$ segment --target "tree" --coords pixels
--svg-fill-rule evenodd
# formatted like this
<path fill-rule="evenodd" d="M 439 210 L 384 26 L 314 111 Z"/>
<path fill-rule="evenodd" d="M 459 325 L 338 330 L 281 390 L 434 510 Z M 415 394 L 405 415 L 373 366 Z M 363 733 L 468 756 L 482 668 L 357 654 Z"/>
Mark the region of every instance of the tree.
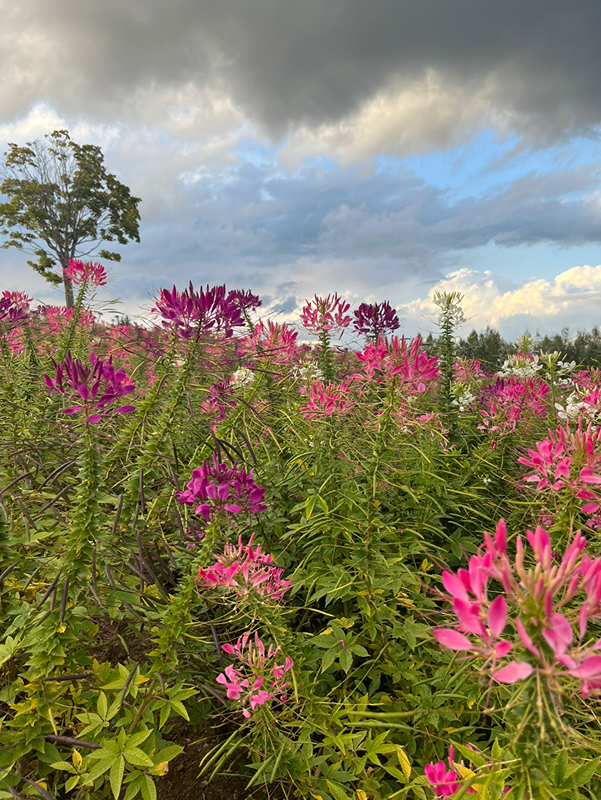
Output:
<path fill-rule="evenodd" d="M 52 284 L 64 284 L 66 306 L 73 307 L 73 283 L 63 275 L 70 259 L 89 255 L 97 250 L 101 243 L 115 241 L 127 245 L 128 239 L 139 241 L 138 225 L 140 218 L 137 207 L 141 200 L 132 196 L 129 189 L 104 167 L 104 158 L 100 147 L 93 145 L 77 145 L 66 130 L 57 130 L 23 147 L 10 142 L 1 176 L 0 193 L 8 198 L 8 202 L 0 203 L 0 233 L 8 238 L 2 243 L 2 248 L 14 247 L 36 256 L 37 260 L 26 262 Z M 98 257 L 120 262 L 119 253 L 99 250 Z"/>

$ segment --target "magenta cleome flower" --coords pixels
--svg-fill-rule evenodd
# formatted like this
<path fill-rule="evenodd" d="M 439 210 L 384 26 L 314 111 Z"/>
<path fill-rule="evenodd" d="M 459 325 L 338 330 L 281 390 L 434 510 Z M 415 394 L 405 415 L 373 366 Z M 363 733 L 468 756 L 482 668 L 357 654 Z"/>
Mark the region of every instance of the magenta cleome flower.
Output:
<path fill-rule="evenodd" d="M 349 381 L 344 381 L 336 384 L 329 382 L 326 386 L 319 380 L 310 385 L 309 392 L 309 401 L 300 410 L 305 418 L 330 416 L 334 414 L 341 414 L 348 413 L 356 403 L 351 394 L 351 386 Z"/>
<path fill-rule="evenodd" d="M 235 463 L 232 467 L 219 462 L 214 453 L 212 462 L 206 461 L 199 467 L 194 469 L 186 490 L 174 493 L 179 503 L 194 507 L 194 513 L 202 516 L 207 523 L 214 515 L 223 513 L 236 514 L 246 511 L 257 514 L 267 508 L 263 503 L 265 490 L 257 485 L 252 477 L 252 470 L 248 473 L 242 468 L 238 469 Z"/>
<path fill-rule="evenodd" d="M 400 323 L 396 312 L 390 305 L 387 300 L 382 303 L 375 303 L 373 304 L 363 303 L 353 312 L 354 320 L 353 326 L 356 332 L 377 340 L 380 335 L 385 336 L 392 333 L 400 327 Z"/>
<path fill-rule="evenodd" d="M 74 284 L 79 285 L 85 283 L 89 286 L 101 286 L 106 285 L 107 281 L 106 271 L 103 265 L 97 262 L 86 262 L 76 259 L 71 259 L 67 267 L 64 271 L 64 277 L 71 280 Z"/>
<path fill-rule="evenodd" d="M 135 385 L 128 377 L 124 370 L 115 370 L 112 364 L 112 356 L 107 362 L 97 358 L 93 352 L 90 355 L 91 366 L 84 365 L 80 359 L 74 360 L 68 351 L 63 364 L 54 362 L 55 370 L 55 379 L 44 374 L 45 382 L 49 389 L 65 396 L 74 404 L 62 411 L 71 416 L 83 409 L 86 415 L 86 421 L 93 424 L 99 422 L 107 413 L 115 401 L 135 391 Z M 116 413 L 122 414 L 134 411 L 135 407 L 131 405 L 124 405 L 112 410 Z M 89 413 L 96 410 L 101 413 Z"/>
<path fill-rule="evenodd" d="M 191 281 L 188 289 L 178 292 L 175 285 L 171 292 L 163 288 L 152 311 L 161 317 L 163 326 L 170 329 L 184 340 L 207 332 L 220 333 L 229 338 L 232 334 L 235 327 L 241 326 L 245 323 L 240 304 L 239 293 L 233 292 L 226 293 L 225 285 L 209 287 L 195 291 Z"/>
<path fill-rule="evenodd" d="M 324 298 L 315 295 L 313 299 L 307 301 L 300 314 L 302 325 L 310 332 L 316 335 L 325 332 L 331 335 L 335 331 L 339 331 L 340 337 L 345 329 L 351 323 L 352 319 L 347 313 L 351 306 L 335 293 Z"/>
<path fill-rule="evenodd" d="M 280 650 L 279 646 L 275 648 L 271 645 L 267 651 L 256 632 L 253 640 L 250 633 L 245 633 L 234 646 L 227 644 L 222 647 L 223 652 L 237 656 L 240 666 L 236 670 L 231 664 L 216 678 L 217 682 L 226 687 L 227 698 L 241 702 L 243 715 L 248 719 L 257 708 L 278 699 L 286 703 L 287 697 L 285 690 L 289 684 L 284 677 L 293 667 L 293 660 L 286 656 L 282 665 L 275 663 Z"/>
<path fill-rule="evenodd" d="M 0 301 L 0 323 L 6 323 L 13 324 L 24 321 L 28 317 L 30 299 L 24 293 L 3 291 Z"/>
<path fill-rule="evenodd" d="M 275 566 L 271 555 L 261 553 L 261 545 L 253 548 L 252 544 L 254 533 L 246 546 L 242 545 L 242 537 L 239 538 L 237 547 L 227 544 L 222 555 L 217 558 L 217 563 L 207 569 L 199 567 L 196 584 L 205 588 L 219 588 L 226 591 L 235 591 L 238 597 L 248 597 L 256 594 L 272 600 L 280 600 L 291 586 L 291 582 L 281 579 L 283 569 Z"/>

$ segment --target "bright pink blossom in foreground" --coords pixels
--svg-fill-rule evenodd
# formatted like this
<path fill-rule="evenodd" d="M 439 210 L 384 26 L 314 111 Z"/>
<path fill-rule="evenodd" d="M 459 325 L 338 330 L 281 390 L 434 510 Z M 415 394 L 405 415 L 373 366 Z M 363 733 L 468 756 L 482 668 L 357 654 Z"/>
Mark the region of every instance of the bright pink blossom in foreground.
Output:
<path fill-rule="evenodd" d="M 271 555 L 261 553 L 261 544 L 254 549 L 252 545 L 254 533 L 246 546 L 242 545 L 242 537 L 239 538 L 237 547 L 227 544 L 222 555 L 217 558 L 217 563 L 207 568 L 199 567 L 196 584 L 208 588 L 219 588 L 235 591 L 238 596 L 249 596 L 254 593 L 273 600 L 280 600 L 291 586 L 291 582 L 281 579 L 283 569 L 275 566 Z"/>
<path fill-rule="evenodd" d="M 300 409 L 301 413 L 307 418 L 318 416 L 329 416 L 335 413 L 340 414 L 349 412 L 355 404 L 355 401 L 351 395 L 351 387 L 349 381 L 343 381 L 339 383 L 332 383 L 330 382 L 326 385 L 318 380 L 313 383 L 309 389 L 309 399 L 306 405 Z"/>
<path fill-rule="evenodd" d="M 263 502 L 265 490 L 257 485 L 252 476 L 252 469 L 248 474 L 243 467 L 237 468 L 236 463 L 231 467 L 219 461 L 214 453 L 212 461 L 204 461 L 202 466 L 194 469 L 186 490 L 174 493 L 179 503 L 194 507 L 194 513 L 201 515 L 207 523 L 215 513 L 224 512 L 235 514 L 245 511 L 257 514 L 265 509 Z"/>
<path fill-rule="evenodd" d="M 106 361 L 97 358 L 93 352 L 90 355 L 91 366 L 86 365 L 79 359 L 74 360 L 68 351 L 63 363 L 53 362 L 55 367 L 55 378 L 44 375 L 48 388 L 69 398 L 70 403 L 75 403 L 62 412 L 71 416 L 84 409 L 87 423 L 98 423 L 115 401 L 135 391 L 135 385 L 128 377 L 124 370 L 114 369 L 111 357 Z M 114 413 L 125 414 L 135 410 L 133 405 L 124 405 L 114 409 Z M 89 413 L 95 411 L 101 413 Z"/>
<path fill-rule="evenodd" d="M 228 698 L 240 702 L 244 716 L 249 719 L 257 708 L 277 699 L 286 703 L 287 695 L 285 689 L 289 685 L 284 676 L 293 668 L 293 660 L 289 657 L 285 657 L 281 665 L 276 664 L 281 648 L 270 645 L 267 652 L 257 633 L 251 638 L 251 633 L 247 633 L 237 641 L 235 646 L 227 644 L 222 647 L 223 651 L 237 657 L 239 663 L 237 669 L 230 665 L 217 677 L 216 681 L 226 688 Z"/>
<path fill-rule="evenodd" d="M 351 306 L 335 293 L 324 298 L 315 295 L 313 299 L 307 301 L 301 312 L 300 317 L 302 325 L 313 334 L 318 335 L 323 331 L 331 335 L 335 331 L 339 331 L 341 336 L 343 331 L 351 322 L 352 318 L 347 313 Z"/>
<path fill-rule="evenodd" d="M 508 557 L 506 524 L 501 520 L 493 537 L 486 533 L 478 554 L 470 557 L 468 569 L 460 569 L 457 573 L 443 572 L 442 581 L 457 621 L 455 628 L 442 628 L 433 632 L 437 641 L 448 649 L 466 652 L 490 665 L 492 678 L 501 683 L 513 684 L 537 672 L 552 684 L 567 677 L 579 680 L 582 697 L 601 690 L 601 639 L 585 640 L 589 621 L 601 614 L 601 558 L 592 558 L 586 552 L 586 540 L 578 530 L 560 559 L 554 555 L 549 534 L 541 527 L 526 532 L 532 566 L 526 569 L 524 541 L 517 536 L 515 563 Z M 520 660 L 507 661 L 506 657 L 518 647 Z M 509 640 L 512 627 L 517 632 L 517 639 Z M 497 585 L 489 587 L 491 581 Z"/>
<path fill-rule="evenodd" d="M 64 277 L 71 280 L 74 284 L 79 285 L 85 283 L 89 286 L 101 286 L 106 285 L 107 281 L 106 271 L 103 265 L 97 262 L 86 262 L 76 259 L 71 259 L 64 271 Z"/>

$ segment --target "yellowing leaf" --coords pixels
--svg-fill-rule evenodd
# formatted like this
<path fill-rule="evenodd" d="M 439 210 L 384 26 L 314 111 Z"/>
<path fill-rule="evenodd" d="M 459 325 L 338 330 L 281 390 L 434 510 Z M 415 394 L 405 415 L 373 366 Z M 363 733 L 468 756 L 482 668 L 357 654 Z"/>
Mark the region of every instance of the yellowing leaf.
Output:
<path fill-rule="evenodd" d="M 361 790 L 357 790 L 357 792 L 358 800 L 367 800 L 367 795 L 365 791 Z"/>
<path fill-rule="evenodd" d="M 396 745 L 396 751 L 398 760 L 404 775 L 408 779 L 410 778 L 411 770 L 411 765 L 408 757 L 404 750 L 400 745 Z"/>

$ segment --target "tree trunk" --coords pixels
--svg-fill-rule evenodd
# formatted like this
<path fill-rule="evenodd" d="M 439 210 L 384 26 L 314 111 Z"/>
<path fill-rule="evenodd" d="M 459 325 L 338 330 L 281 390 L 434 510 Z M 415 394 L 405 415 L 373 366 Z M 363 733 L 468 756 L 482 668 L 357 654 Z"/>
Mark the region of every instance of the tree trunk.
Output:
<path fill-rule="evenodd" d="M 65 304 L 67 308 L 72 308 L 74 305 L 74 297 L 72 280 L 64 277 L 64 267 L 63 270 L 63 280 L 65 295 Z"/>

